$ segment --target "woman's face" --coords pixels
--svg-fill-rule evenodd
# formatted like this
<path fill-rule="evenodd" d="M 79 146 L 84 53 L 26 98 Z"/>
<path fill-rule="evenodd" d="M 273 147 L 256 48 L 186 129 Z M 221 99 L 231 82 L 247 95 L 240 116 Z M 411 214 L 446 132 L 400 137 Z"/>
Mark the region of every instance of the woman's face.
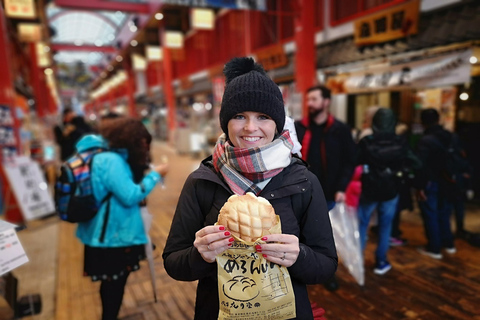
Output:
<path fill-rule="evenodd" d="M 243 112 L 236 115 L 228 122 L 228 131 L 229 139 L 235 147 L 246 148 L 259 147 L 267 144 L 273 141 L 276 131 L 276 124 L 269 116 L 258 112 L 246 111 L 248 112 Z"/>

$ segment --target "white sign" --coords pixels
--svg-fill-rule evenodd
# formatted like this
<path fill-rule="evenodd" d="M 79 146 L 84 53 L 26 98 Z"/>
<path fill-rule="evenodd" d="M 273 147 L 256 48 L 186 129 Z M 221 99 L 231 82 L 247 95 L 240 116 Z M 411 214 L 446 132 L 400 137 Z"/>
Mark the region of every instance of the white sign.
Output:
<path fill-rule="evenodd" d="M 55 212 L 55 206 L 48 190 L 48 186 L 38 163 L 25 156 L 13 157 L 12 160 L 4 163 L 4 170 L 20 207 L 25 220 L 33 220 Z"/>
<path fill-rule="evenodd" d="M 0 276 L 8 272 L 29 261 L 15 231 L 15 225 L 0 220 Z"/>
<path fill-rule="evenodd" d="M 388 66 L 388 69 L 353 71 L 345 82 L 345 89 L 349 93 L 382 89 L 391 89 L 405 87 L 425 88 L 459 84 L 470 81 L 471 67 L 469 59 L 472 54 L 471 49 L 459 53 L 457 52 L 426 59 Z"/>

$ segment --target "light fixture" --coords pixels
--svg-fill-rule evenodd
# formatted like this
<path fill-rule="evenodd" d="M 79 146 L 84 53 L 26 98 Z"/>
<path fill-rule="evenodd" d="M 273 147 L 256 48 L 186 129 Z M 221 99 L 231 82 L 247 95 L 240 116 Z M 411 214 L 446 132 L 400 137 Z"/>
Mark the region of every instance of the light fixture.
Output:
<path fill-rule="evenodd" d="M 114 67 L 111 65 L 110 64 L 107 68 L 108 71 L 113 71 Z"/>
<path fill-rule="evenodd" d="M 103 45 L 103 41 L 98 39 L 96 40 L 95 40 L 94 44 L 96 45 L 94 46 L 101 47 Z"/>
<path fill-rule="evenodd" d="M 469 60 L 470 63 L 473 64 L 477 63 L 478 61 L 477 57 L 473 56 L 471 56 Z"/>
<path fill-rule="evenodd" d="M 155 19 L 159 21 L 163 19 L 164 17 L 165 16 L 161 13 L 156 13 L 154 17 L 155 17 Z"/>
<path fill-rule="evenodd" d="M 464 92 L 462 93 L 461 93 L 459 97 L 461 99 L 459 100 L 465 101 L 469 99 L 469 97 L 468 93 Z"/>
<path fill-rule="evenodd" d="M 146 46 L 146 54 L 147 60 L 152 61 L 161 61 L 163 57 L 163 53 L 161 48 L 158 46 Z"/>
<path fill-rule="evenodd" d="M 123 59 L 123 57 L 119 55 L 116 57 L 116 60 L 117 62 L 121 62 Z"/>
<path fill-rule="evenodd" d="M 130 31 L 132 32 L 136 32 L 138 29 L 135 25 L 131 25 L 129 28 Z"/>
<path fill-rule="evenodd" d="M 138 45 L 138 41 L 134 40 L 133 39 L 130 43 L 131 46 L 136 47 Z"/>
<path fill-rule="evenodd" d="M 74 40 L 74 44 L 77 46 L 79 46 L 83 45 L 83 41 L 76 39 L 78 40 Z"/>
<path fill-rule="evenodd" d="M 183 48 L 184 42 L 184 36 L 182 32 L 178 31 L 165 31 L 164 36 L 164 43 L 167 48 L 179 49 Z"/>

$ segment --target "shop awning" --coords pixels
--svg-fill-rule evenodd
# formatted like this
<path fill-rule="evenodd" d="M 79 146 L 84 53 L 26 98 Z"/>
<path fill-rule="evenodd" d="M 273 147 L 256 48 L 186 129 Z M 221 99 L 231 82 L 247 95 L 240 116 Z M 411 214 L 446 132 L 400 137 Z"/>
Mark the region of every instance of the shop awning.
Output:
<path fill-rule="evenodd" d="M 328 67 L 350 63 L 358 61 L 385 57 L 394 54 L 456 43 L 480 39 L 480 1 L 463 1 L 456 5 L 435 11 L 422 14 L 420 18 L 418 34 L 409 37 L 404 39 L 372 46 L 368 46 L 360 48 L 355 45 L 353 36 L 337 40 L 321 46 L 317 50 L 317 68 L 323 69 Z"/>

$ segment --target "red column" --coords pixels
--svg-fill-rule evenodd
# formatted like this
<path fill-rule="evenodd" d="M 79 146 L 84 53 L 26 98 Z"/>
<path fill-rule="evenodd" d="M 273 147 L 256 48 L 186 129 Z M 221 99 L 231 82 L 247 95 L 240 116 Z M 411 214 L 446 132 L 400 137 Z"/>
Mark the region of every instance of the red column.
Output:
<path fill-rule="evenodd" d="M 128 112 L 129 116 L 136 118 L 137 116 L 137 112 L 135 104 L 134 94 L 135 90 L 135 83 L 134 74 L 132 68 L 131 62 L 129 57 L 125 57 L 123 61 L 124 61 L 123 65 L 127 75 L 126 83 L 128 106 Z"/>
<path fill-rule="evenodd" d="M 171 143 L 173 140 L 174 133 L 176 126 L 176 114 L 175 97 L 172 85 L 173 77 L 173 64 L 170 50 L 163 45 L 163 85 L 163 89 L 165 96 L 167 105 L 168 115 L 169 139 Z M 164 44 L 163 37 L 163 33 L 161 30 L 160 35 L 160 43 Z"/>
<path fill-rule="evenodd" d="M 13 129 L 17 143 L 17 150 L 20 150 L 20 138 L 18 129 L 19 125 L 18 121 L 16 117 L 14 97 L 13 73 L 11 68 L 12 64 L 10 57 L 13 53 L 11 50 L 10 40 L 8 36 L 4 10 L 0 4 L 0 68 L 1 72 L 0 79 L 0 105 L 9 106 L 14 123 Z M 21 223 L 23 220 L 22 215 L 17 202 L 15 201 L 15 197 L 8 183 L 5 175 L 3 171 L 2 158 L 3 151 L 0 147 L 0 183 L 2 187 L 0 196 L 4 199 L 6 208 L 5 213 L 5 220 L 16 223 Z M 7 194 L 9 194 L 9 199 L 5 199 Z"/>
<path fill-rule="evenodd" d="M 296 48 L 295 71 L 296 90 L 302 94 L 315 83 L 316 66 L 316 62 L 314 38 L 314 0 L 298 0 L 300 11 L 295 20 L 295 38 Z M 303 114 L 307 114 L 306 104 L 303 104 Z"/>

